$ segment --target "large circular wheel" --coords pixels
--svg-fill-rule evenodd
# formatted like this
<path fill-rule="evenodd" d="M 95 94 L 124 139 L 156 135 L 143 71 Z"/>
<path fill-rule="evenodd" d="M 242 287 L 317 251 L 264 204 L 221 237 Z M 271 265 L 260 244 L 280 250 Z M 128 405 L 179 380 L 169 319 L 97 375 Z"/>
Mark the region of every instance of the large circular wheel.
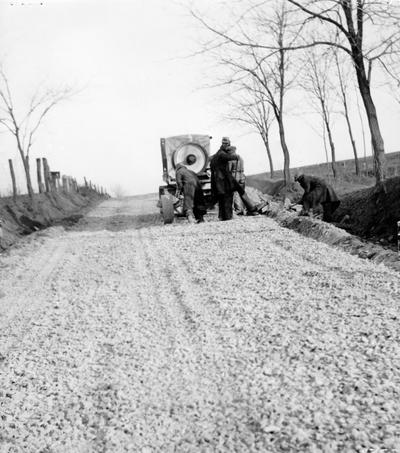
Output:
<path fill-rule="evenodd" d="M 173 161 L 175 168 L 178 163 L 182 163 L 188 168 L 196 173 L 202 172 L 206 167 L 208 159 L 207 151 L 198 143 L 187 142 L 177 148 L 173 155 Z M 191 158 L 191 163 L 187 162 L 189 157 Z"/>
<path fill-rule="evenodd" d="M 173 223 L 174 217 L 174 205 L 172 200 L 166 195 L 162 195 L 161 198 L 161 212 L 164 222 L 164 224 L 169 224 Z"/>

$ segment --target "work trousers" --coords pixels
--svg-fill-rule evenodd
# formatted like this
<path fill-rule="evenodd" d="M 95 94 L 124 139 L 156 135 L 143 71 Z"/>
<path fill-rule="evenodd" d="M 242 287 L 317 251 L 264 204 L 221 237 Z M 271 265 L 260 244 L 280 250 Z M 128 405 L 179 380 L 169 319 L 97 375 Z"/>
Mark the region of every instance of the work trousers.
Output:
<path fill-rule="evenodd" d="M 323 220 L 327 222 L 331 222 L 333 219 L 333 214 L 334 212 L 338 207 L 340 203 L 339 201 L 335 201 L 333 202 L 328 202 L 322 203 L 323 211 Z"/>
<path fill-rule="evenodd" d="M 183 190 L 184 197 L 183 204 L 183 210 L 186 215 L 191 214 L 198 220 L 202 218 L 206 213 L 206 209 L 203 191 L 200 187 L 194 184 L 185 184 Z"/>
<path fill-rule="evenodd" d="M 231 220 L 233 216 L 233 193 L 230 193 L 226 194 L 219 194 L 218 197 L 218 204 L 219 214 L 218 216 L 220 220 Z"/>
<path fill-rule="evenodd" d="M 323 210 L 323 220 L 328 222 L 332 221 L 332 217 L 334 212 L 338 207 L 341 201 L 322 201 L 326 199 L 325 192 L 323 188 L 317 188 L 303 195 L 302 202 L 304 211 L 309 212 L 310 208 L 314 210 L 321 206 Z"/>

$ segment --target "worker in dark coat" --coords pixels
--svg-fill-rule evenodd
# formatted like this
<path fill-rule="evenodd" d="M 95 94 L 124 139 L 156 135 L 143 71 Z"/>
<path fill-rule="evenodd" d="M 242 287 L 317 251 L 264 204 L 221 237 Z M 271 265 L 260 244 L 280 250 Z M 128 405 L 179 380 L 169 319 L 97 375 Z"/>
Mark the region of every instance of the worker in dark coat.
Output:
<path fill-rule="evenodd" d="M 228 164 L 231 161 L 236 161 L 241 158 L 234 152 L 229 152 L 230 142 L 229 137 L 223 137 L 221 146 L 217 153 L 212 157 L 210 162 L 211 176 L 211 190 L 214 201 L 218 202 L 219 214 L 219 219 L 224 221 L 227 220 L 231 220 L 233 216 L 233 195 L 236 190 L 240 195 L 244 195 L 244 190 L 236 180 L 229 169 Z"/>
<path fill-rule="evenodd" d="M 323 211 L 323 220 L 328 222 L 332 220 L 332 216 L 334 212 L 340 204 L 340 202 L 333 188 L 322 179 L 317 177 L 309 176 L 301 174 L 303 175 L 295 176 L 295 180 L 299 183 L 304 190 L 304 193 L 301 202 L 303 206 L 302 215 L 309 215 L 310 210 L 315 210 L 320 205 L 322 205 Z"/>
<path fill-rule="evenodd" d="M 177 195 L 183 194 L 183 212 L 186 216 L 190 224 L 191 223 L 199 223 L 204 221 L 203 217 L 206 213 L 206 205 L 202 188 L 200 181 L 196 173 L 186 167 L 183 163 L 179 163 L 176 167 L 175 171 L 176 175 Z M 190 161 L 186 163 L 190 165 Z"/>

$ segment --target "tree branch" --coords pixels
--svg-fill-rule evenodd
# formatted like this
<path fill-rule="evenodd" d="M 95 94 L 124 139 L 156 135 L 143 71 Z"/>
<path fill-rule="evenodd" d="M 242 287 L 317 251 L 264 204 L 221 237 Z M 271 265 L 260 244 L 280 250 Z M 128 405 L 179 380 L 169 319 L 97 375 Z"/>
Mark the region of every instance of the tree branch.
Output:
<path fill-rule="evenodd" d="M 329 23 L 330 23 L 336 27 L 347 37 L 348 37 L 348 31 L 344 28 L 342 24 L 331 18 L 311 10 L 305 7 L 295 0 L 287 0 L 291 3 L 296 6 L 304 12 L 313 17 Z"/>

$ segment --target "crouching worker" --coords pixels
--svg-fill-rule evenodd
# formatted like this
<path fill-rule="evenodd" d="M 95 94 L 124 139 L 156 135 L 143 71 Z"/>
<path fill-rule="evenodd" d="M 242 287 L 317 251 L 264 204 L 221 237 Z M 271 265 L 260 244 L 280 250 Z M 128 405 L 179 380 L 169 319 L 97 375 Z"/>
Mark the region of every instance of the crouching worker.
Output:
<path fill-rule="evenodd" d="M 299 215 L 309 215 L 311 210 L 312 212 L 321 205 L 323 209 L 323 220 L 328 222 L 332 221 L 333 214 L 340 204 L 340 202 L 333 188 L 322 179 L 316 177 L 303 175 L 295 176 L 295 180 L 299 183 L 304 190 L 304 193 L 301 202 L 303 208 Z"/>
<path fill-rule="evenodd" d="M 181 194 L 183 194 L 183 212 L 186 216 L 189 223 L 199 223 L 204 221 L 203 217 L 206 213 L 206 206 L 202 187 L 199 179 L 196 173 L 186 167 L 184 163 L 180 163 L 176 166 L 176 170 L 177 198 Z M 190 165 L 194 162 L 190 161 L 191 156 L 187 157 L 187 164 Z"/>

